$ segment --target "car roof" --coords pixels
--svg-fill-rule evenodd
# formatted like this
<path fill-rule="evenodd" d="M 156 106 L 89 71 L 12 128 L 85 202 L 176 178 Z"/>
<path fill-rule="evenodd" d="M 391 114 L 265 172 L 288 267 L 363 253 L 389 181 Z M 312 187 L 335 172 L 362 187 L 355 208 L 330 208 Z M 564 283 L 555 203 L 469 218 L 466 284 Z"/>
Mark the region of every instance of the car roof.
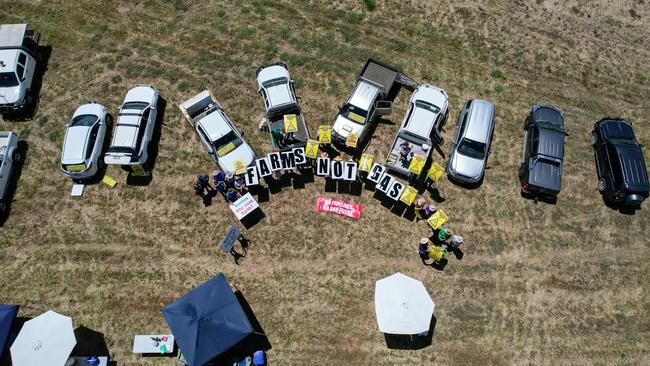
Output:
<path fill-rule="evenodd" d="M 361 108 L 365 110 L 369 110 L 371 105 L 375 99 L 379 92 L 379 88 L 365 81 L 361 80 L 357 84 L 348 102 L 349 103 L 357 107 Z"/>
<path fill-rule="evenodd" d="M 257 76 L 258 86 L 262 88 L 263 84 L 271 80 L 279 78 L 286 78 L 290 80 L 290 76 L 287 68 L 283 66 L 278 64 L 271 65 L 261 68 Z"/>
<path fill-rule="evenodd" d="M 64 142 L 61 159 L 63 164 L 71 164 L 80 163 L 84 161 L 86 149 L 90 133 L 92 127 L 86 126 L 76 126 L 67 128 L 64 139 Z"/>
<path fill-rule="evenodd" d="M 479 99 L 474 99 L 471 104 L 467 119 L 467 125 L 465 128 L 463 137 L 465 137 L 478 142 L 487 143 L 489 138 L 490 126 L 493 122 L 494 106 L 491 102 Z"/>
<path fill-rule="evenodd" d="M 80 115 L 89 115 L 87 114 L 95 115 L 99 118 L 101 118 L 102 113 L 105 108 L 100 104 L 91 102 L 80 106 L 76 109 L 73 115 L 73 118 Z"/>
<path fill-rule="evenodd" d="M 537 153 L 541 155 L 545 155 L 559 159 L 563 159 L 564 149 L 564 139 L 565 135 L 562 133 L 554 130 L 539 128 L 538 130 L 537 128 L 539 140 L 537 146 Z"/>
<path fill-rule="evenodd" d="M 6 65 L 0 68 L 0 72 L 10 72 L 14 71 L 18 54 L 18 50 L 14 49 L 8 49 L 4 50 L 0 50 L 0 60 Z"/>
<path fill-rule="evenodd" d="M 232 129 L 222 114 L 219 110 L 215 110 L 214 112 L 207 115 L 197 122 L 197 125 L 201 127 L 203 131 L 207 134 L 208 139 L 212 142 L 223 136 L 232 130 Z"/>
<path fill-rule="evenodd" d="M 424 84 L 417 87 L 413 93 L 411 98 L 411 102 L 414 102 L 416 100 L 421 100 L 427 102 L 436 106 L 442 109 L 447 105 L 448 99 L 445 91 L 438 87 L 427 84 Z"/>
<path fill-rule="evenodd" d="M 537 106 L 533 107 L 533 117 L 535 122 L 549 122 L 556 125 L 564 126 L 564 118 L 561 111 L 554 107 L 542 105 Z"/>

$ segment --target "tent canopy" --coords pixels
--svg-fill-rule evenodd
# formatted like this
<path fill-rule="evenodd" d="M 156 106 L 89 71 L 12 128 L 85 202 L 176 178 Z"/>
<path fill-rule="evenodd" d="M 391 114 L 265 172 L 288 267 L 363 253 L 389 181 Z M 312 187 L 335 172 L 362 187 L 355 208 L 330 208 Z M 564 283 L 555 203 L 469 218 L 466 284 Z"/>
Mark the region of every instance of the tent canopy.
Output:
<path fill-rule="evenodd" d="M 9 337 L 9 335 L 13 321 L 17 315 L 18 305 L 0 304 L 0 358 L 2 355 Z"/>
<path fill-rule="evenodd" d="M 375 306 L 378 325 L 381 332 L 392 334 L 405 334 L 410 335 L 428 332 L 434 309 L 434 304 L 422 282 L 398 272 L 376 282 L 375 291 Z"/>
<path fill-rule="evenodd" d="M 224 275 L 221 273 L 192 290 L 175 302 L 162 309 L 163 314 L 189 366 L 200 366 L 226 351 L 253 332 L 253 328 Z"/>
<path fill-rule="evenodd" d="M 50 310 L 28 321 L 24 324 L 17 337 L 10 349 L 12 360 L 14 366 L 57 365 L 63 365 L 68 358 L 76 343 L 71 318 Z"/>

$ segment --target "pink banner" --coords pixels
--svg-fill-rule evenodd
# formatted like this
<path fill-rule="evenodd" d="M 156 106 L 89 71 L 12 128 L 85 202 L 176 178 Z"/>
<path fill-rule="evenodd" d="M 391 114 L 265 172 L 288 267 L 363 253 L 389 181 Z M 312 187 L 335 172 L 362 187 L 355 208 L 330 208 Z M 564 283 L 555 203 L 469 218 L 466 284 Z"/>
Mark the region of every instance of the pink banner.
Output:
<path fill-rule="evenodd" d="M 362 209 L 362 205 L 339 200 L 333 199 L 329 197 L 318 196 L 316 202 L 316 210 L 320 212 L 326 212 L 333 213 L 339 215 L 356 219 L 359 219 L 361 214 Z"/>

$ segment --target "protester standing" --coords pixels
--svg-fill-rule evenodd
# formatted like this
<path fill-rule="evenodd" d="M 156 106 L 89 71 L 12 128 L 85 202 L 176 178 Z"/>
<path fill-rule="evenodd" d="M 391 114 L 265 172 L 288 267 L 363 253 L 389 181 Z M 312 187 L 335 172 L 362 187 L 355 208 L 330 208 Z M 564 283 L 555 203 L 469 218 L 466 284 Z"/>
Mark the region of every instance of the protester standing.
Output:
<path fill-rule="evenodd" d="M 423 264 L 428 265 L 425 261 L 429 259 L 429 250 L 430 242 L 428 238 L 422 238 L 420 241 L 418 249 L 419 254 Z"/>

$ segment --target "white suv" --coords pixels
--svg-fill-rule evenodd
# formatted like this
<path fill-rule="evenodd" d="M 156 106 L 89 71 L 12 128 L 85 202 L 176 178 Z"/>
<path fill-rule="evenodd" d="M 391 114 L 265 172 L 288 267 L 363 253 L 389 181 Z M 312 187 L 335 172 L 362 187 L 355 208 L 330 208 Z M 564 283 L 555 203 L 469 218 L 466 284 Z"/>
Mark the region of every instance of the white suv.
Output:
<path fill-rule="evenodd" d="M 147 163 L 148 155 L 148 147 L 154 133 L 157 116 L 157 110 L 159 98 L 159 92 L 152 85 L 134 85 L 127 93 L 123 103 L 119 110 L 112 142 L 107 152 L 104 160 L 106 164 L 121 165 L 142 165 Z"/>

